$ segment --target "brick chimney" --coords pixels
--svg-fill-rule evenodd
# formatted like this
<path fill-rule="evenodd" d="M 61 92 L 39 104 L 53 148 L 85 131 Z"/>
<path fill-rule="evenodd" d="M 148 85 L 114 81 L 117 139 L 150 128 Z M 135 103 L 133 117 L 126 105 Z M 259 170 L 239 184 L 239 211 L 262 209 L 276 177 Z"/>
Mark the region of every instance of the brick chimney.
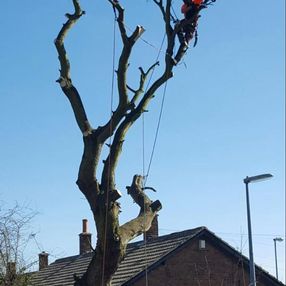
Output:
<path fill-rule="evenodd" d="M 158 229 L 158 215 L 156 215 L 153 220 L 150 228 L 148 231 L 144 233 L 144 240 L 148 240 L 147 241 L 157 238 L 159 234 Z"/>
<path fill-rule="evenodd" d="M 49 254 L 43 251 L 43 253 L 42 251 L 39 255 L 39 271 L 44 269 L 48 267 L 48 258 Z"/>
<path fill-rule="evenodd" d="M 88 232 L 88 221 L 87 219 L 83 219 L 82 222 L 82 233 L 79 234 L 79 249 L 80 255 L 86 253 L 90 252 L 92 251 L 91 238 L 91 233 Z"/>

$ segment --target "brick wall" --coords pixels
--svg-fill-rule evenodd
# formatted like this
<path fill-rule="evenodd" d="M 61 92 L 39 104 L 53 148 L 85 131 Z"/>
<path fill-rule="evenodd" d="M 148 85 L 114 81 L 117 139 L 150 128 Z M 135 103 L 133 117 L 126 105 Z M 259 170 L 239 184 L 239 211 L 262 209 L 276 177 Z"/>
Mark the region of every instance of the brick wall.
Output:
<path fill-rule="evenodd" d="M 164 262 L 148 274 L 148 286 L 245 286 L 249 285 L 248 266 L 243 264 L 241 259 L 231 256 L 211 241 L 206 238 L 200 238 L 201 240 L 205 240 L 205 249 L 200 249 L 199 244 L 199 239 L 194 240 Z M 263 282 L 258 271 L 257 276 L 257 286 L 270 286 L 275 284 L 269 284 L 269 282 Z M 143 277 L 132 285 L 145 286 L 145 277 Z"/>

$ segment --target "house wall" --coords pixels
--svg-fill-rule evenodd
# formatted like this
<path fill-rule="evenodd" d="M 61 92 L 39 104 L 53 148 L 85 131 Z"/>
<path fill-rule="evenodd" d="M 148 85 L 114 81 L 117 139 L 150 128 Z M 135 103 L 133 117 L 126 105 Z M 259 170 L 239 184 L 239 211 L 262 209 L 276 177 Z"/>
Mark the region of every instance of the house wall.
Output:
<path fill-rule="evenodd" d="M 249 285 L 248 267 L 243 267 L 242 259 L 232 257 L 205 237 L 206 244 L 206 249 L 199 249 L 199 239 L 194 240 L 182 249 L 162 263 L 148 274 L 148 286 L 245 286 Z M 269 284 L 269 281 L 264 283 L 258 272 L 257 275 L 257 286 L 270 286 L 275 284 Z M 141 286 L 146 286 L 146 281 L 144 276 L 141 279 L 130 285 Z"/>

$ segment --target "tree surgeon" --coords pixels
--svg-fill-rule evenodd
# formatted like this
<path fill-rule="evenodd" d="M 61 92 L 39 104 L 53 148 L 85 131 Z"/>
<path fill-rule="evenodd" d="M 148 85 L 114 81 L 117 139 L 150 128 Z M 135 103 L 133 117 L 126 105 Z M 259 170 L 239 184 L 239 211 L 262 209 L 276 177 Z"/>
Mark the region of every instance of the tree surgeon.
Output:
<path fill-rule="evenodd" d="M 197 0 L 183 0 L 184 3 L 182 4 L 181 9 L 182 14 L 184 14 L 184 18 L 176 23 L 175 28 L 177 31 L 178 38 L 180 43 L 180 46 L 176 55 L 174 59 L 174 65 L 181 61 L 182 58 L 186 52 L 189 44 L 191 40 L 195 37 L 194 47 L 197 42 L 197 30 L 198 20 L 200 16 L 199 12 L 206 7 L 216 0 L 209 1 Z"/>

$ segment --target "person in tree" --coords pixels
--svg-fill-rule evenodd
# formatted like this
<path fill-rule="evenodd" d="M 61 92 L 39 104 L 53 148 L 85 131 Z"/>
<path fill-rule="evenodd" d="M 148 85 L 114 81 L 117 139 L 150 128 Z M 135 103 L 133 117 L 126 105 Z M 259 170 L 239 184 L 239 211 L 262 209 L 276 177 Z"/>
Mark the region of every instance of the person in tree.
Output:
<path fill-rule="evenodd" d="M 203 4 L 203 0 L 183 0 L 184 3 L 183 3 L 181 7 L 181 11 L 184 15 L 184 19 L 183 19 L 176 24 L 175 29 L 179 29 L 178 30 L 177 34 L 179 39 L 180 45 L 180 47 L 174 60 L 175 64 L 180 61 L 182 57 L 186 51 L 188 47 L 189 42 L 191 41 L 193 37 L 196 32 L 197 24 L 199 16 L 199 12 L 202 4 Z"/>
<path fill-rule="evenodd" d="M 202 6 L 203 0 L 183 0 L 184 3 L 182 4 L 181 11 L 184 15 L 186 19 L 190 19 L 195 12 L 199 12 L 198 11 L 201 4 Z"/>

